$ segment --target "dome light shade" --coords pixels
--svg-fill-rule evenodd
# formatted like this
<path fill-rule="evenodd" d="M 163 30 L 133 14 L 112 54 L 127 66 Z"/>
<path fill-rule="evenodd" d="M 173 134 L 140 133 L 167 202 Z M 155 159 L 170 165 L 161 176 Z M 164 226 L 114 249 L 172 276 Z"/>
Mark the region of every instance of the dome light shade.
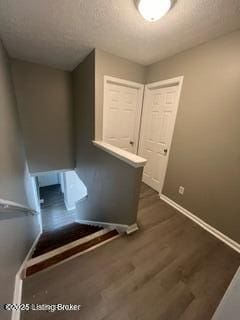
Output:
<path fill-rule="evenodd" d="M 162 17 L 170 10 L 171 6 L 171 0 L 138 0 L 137 3 L 137 7 L 140 13 L 146 21 L 147 20 L 153 22 L 160 19 Z"/>

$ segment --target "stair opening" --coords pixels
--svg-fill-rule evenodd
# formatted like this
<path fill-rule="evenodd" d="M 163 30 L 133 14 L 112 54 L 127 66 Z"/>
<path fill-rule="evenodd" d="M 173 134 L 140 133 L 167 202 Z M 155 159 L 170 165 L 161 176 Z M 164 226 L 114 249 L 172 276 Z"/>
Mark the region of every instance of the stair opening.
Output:
<path fill-rule="evenodd" d="M 69 224 L 63 227 L 43 233 L 40 238 L 37 244 L 30 260 L 28 261 L 25 276 L 29 276 L 65 261 L 78 255 L 85 253 L 98 247 L 109 241 L 114 239 L 119 236 L 118 231 L 112 228 L 107 228 L 79 223 L 75 222 L 76 223 Z"/>
<path fill-rule="evenodd" d="M 71 171 L 57 172 L 51 171 L 46 173 L 37 175 L 36 178 L 36 182 L 41 212 L 43 228 L 43 231 L 50 231 L 64 226 L 72 223 L 77 220 L 77 216 L 76 203 L 86 198 L 87 196 L 87 188 L 79 178 L 75 171 Z"/>
<path fill-rule="evenodd" d="M 119 236 L 119 233 L 112 226 L 101 226 L 85 221 L 79 221 L 79 208 L 76 206 L 79 201 L 83 201 L 87 196 L 87 190 L 85 186 L 74 171 L 54 172 L 55 171 L 42 174 L 38 174 L 35 179 L 42 220 L 42 227 L 43 231 L 34 250 L 30 260 L 28 261 L 26 271 L 26 276 L 29 276 L 45 269 L 53 266 L 85 252 L 93 249 Z"/>

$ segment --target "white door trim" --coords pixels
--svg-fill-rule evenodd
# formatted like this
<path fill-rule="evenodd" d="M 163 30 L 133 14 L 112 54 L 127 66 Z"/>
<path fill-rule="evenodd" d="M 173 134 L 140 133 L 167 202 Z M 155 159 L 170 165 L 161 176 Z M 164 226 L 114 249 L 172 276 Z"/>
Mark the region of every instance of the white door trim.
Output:
<path fill-rule="evenodd" d="M 177 77 L 165 80 L 154 82 L 147 84 L 146 83 L 146 88 L 147 88 L 151 90 L 152 89 L 162 88 L 172 86 L 180 86 L 180 90 L 182 87 L 184 76 L 180 76 L 178 77 Z M 180 98 L 180 95 L 179 96 Z"/>
<path fill-rule="evenodd" d="M 105 75 L 104 76 L 104 84 L 103 105 L 103 115 L 102 120 L 103 118 L 102 131 L 102 139 L 104 142 L 104 133 L 105 113 L 106 115 L 105 109 L 106 103 L 105 105 L 107 91 L 106 93 L 107 86 L 105 85 L 108 83 L 115 84 L 139 90 L 140 94 L 138 96 L 138 103 L 140 107 L 137 110 L 137 114 L 135 122 L 135 126 L 136 130 L 135 129 L 134 139 L 136 142 L 134 146 L 134 153 L 137 154 L 138 150 L 139 141 L 140 135 L 140 126 L 141 120 L 142 108 L 144 89 L 144 84 L 139 83 L 109 76 Z"/>
<path fill-rule="evenodd" d="M 142 112 L 142 117 L 143 119 L 144 108 L 144 104 L 146 104 L 148 100 L 148 94 L 150 90 L 161 88 L 165 88 L 174 86 L 178 86 L 178 90 L 176 99 L 177 105 L 176 110 L 173 121 L 173 129 L 171 134 L 169 146 L 166 161 L 166 165 L 165 170 L 163 174 L 163 182 L 161 190 L 159 190 L 159 194 L 161 195 L 165 180 L 169 157 L 170 152 L 171 148 L 173 134 L 174 132 L 176 119 L 179 106 L 180 99 L 182 88 L 184 77 L 185 76 L 181 76 L 169 79 L 155 82 L 151 83 L 145 85 L 144 98 Z M 142 119 L 141 120 L 141 124 L 140 135 L 138 153 L 139 155 L 139 150 L 140 150 L 143 144 L 143 131 L 144 133 L 143 124 L 144 126 Z"/>
<path fill-rule="evenodd" d="M 104 76 L 104 83 L 105 83 L 120 84 L 124 86 L 133 88 L 140 89 L 144 87 L 144 85 L 140 83 L 135 82 L 123 79 L 118 78 L 105 75 Z"/>

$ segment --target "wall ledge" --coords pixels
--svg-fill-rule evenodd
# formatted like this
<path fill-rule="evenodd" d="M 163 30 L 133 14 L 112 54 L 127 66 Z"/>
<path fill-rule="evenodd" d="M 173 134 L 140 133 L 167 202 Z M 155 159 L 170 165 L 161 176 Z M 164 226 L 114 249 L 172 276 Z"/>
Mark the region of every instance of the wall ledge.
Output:
<path fill-rule="evenodd" d="M 147 161 L 147 160 L 139 156 L 114 146 L 102 141 L 92 141 L 95 146 L 103 150 L 121 160 L 136 168 L 140 167 L 144 167 Z"/>

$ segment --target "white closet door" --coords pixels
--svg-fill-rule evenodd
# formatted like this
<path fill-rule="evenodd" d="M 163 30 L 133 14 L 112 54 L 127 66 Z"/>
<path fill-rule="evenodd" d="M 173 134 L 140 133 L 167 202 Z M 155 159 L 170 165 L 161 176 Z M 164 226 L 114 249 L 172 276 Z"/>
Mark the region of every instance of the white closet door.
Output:
<path fill-rule="evenodd" d="M 179 85 L 175 85 L 167 87 L 159 87 L 156 82 L 156 86 L 146 86 L 144 103 L 140 145 L 139 154 L 147 160 L 147 163 L 144 169 L 143 176 L 143 181 L 158 192 L 161 192 L 162 189 L 166 171 L 169 151 L 174 128 L 181 86 Z"/>
<path fill-rule="evenodd" d="M 103 118 L 103 140 L 108 143 L 133 153 L 137 153 L 138 142 L 139 138 L 139 130 L 144 86 L 141 84 L 110 77 L 105 77 L 104 86 L 104 95 Z"/>

